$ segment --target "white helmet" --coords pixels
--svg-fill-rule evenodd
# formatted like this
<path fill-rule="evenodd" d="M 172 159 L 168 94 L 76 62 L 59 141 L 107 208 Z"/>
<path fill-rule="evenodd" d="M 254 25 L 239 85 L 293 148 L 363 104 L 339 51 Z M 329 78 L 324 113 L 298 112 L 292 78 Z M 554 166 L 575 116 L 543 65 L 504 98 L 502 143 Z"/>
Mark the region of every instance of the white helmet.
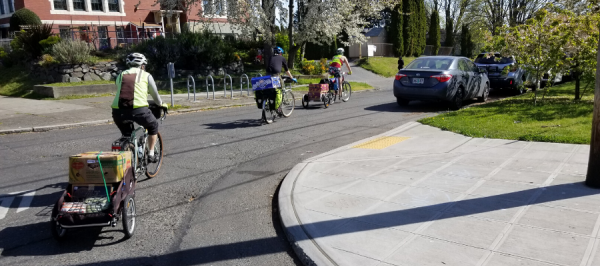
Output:
<path fill-rule="evenodd" d="M 147 60 L 145 56 L 143 54 L 139 53 L 131 53 L 133 54 L 129 54 L 126 59 L 126 64 L 129 66 L 138 66 L 145 65 L 147 64 Z"/>
<path fill-rule="evenodd" d="M 337 50 L 337 54 L 340 55 L 342 55 L 344 53 L 344 49 L 342 48 L 338 48 Z"/>

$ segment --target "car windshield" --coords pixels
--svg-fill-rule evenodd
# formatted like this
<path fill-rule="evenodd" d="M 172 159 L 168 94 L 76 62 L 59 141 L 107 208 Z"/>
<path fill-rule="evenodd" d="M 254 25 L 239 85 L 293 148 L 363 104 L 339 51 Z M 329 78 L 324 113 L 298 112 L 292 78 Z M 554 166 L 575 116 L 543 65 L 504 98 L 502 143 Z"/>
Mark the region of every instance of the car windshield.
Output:
<path fill-rule="evenodd" d="M 453 59 L 447 58 L 423 58 L 421 59 L 416 59 L 409 64 L 405 69 L 410 70 L 422 70 L 426 69 L 439 70 L 448 70 L 450 66 L 452 63 Z"/>
<path fill-rule="evenodd" d="M 491 55 L 487 54 L 479 54 L 475 60 L 475 63 L 484 64 L 509 64 L 514 63 L 514 59 L 511 57 L 503 57 L 502 58 L 500 54 Z"/>

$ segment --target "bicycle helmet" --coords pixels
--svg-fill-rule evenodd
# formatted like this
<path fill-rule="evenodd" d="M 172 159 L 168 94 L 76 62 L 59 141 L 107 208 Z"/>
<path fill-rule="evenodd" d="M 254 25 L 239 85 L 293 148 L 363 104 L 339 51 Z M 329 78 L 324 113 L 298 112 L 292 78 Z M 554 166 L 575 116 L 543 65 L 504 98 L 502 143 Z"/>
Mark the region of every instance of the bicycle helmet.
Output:
<path fill-rule="evenodd" d="M 274 54 L 283 54 L 284 52 L 282 48 L 280 47 L 275 47 L 274 50 Z"/>
<path fill-rule="evenodd" d="M 337 51 L 338 56 L 339 55 L 343 55 L 344 51 L 344 49 L 342 48 L 338 48 Z"/>
<path fill-rule="evenodd" d="M 138 66 L 145 65 L 147 64 L 147 60 L 145 56 L 143 54 L 139 53 L 131 53 L 133 54 L 129 54 L 126 59 L 126 64 L 129 66 Z"/>

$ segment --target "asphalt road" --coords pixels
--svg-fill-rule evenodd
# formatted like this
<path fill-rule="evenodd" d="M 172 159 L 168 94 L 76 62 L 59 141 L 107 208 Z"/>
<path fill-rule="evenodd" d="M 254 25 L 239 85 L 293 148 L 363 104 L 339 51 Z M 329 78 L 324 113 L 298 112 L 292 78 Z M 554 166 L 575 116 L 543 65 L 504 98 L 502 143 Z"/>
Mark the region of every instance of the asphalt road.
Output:
<path fill-rule="evenodd" d="M 136 199 L 138 218 L 134 237 L 124 241 L 120 223 L 116 228 L 92 229 L 81 229 L 69 232 L 65 242 L 59 244 L 51 237 L 49 221 L 51 208 L 66 186 L 69 155 L 86 151 L 109 150 L 113 140 L 120 136 L 115 125 L 94 126 L 44 132 L 0 136 L 0 196 L 6 215 L 2 219 L 0 210 L 0 265 L 195 265 L 199 264 L 222 265 L 301 265 L 280 227 L 276 198 L 278 186 L 289 170 L 300 161 L 346 144 L 384 132 L 407 122 L 431 115 L 447 108 L 435 103 L 413 103 L 407 108 L 398 107 L 390 90 L 354 94 L 348 103 L 336 103 L 326 110 L 319 103 L 311 103 L 312 109 L 303 109 L 299 101 L 291 118 L 283 118 L 270 125 L 260 125 L 260 110 L 255 107 L 233 108 L 169 116 L 161 126 L 167 156 L 159 176 L 149 180 L 143 179 L 138 183 Z M 28 209 L 17 209 L 27 201 L 23 195 L 33 191 L 35 195 Z M 24 191 L 11 196 L 6 194 Z"/>

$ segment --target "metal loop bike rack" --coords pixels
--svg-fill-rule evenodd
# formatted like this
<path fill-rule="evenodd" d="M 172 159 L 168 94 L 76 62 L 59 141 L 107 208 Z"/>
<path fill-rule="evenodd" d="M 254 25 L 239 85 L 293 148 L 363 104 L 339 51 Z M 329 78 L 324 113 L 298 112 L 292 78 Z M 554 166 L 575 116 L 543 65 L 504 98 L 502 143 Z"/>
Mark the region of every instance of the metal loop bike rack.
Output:
<path fill-rule="evenodd" d="M 211 80 L 212 87 L 213 93 L 213 100 L 215 100 L 215 95 L 214 84 L 214 80 L 212 76 L 213 75 L 208 75 L 205 80 L 206 80 L 206 85 L 207 95 L 207 99 L 209 99 L 209 87 L 208 78 L 212 79 Z"/>
<path fill-rule="evenodd" d="M 231 97 L 233 100 L 233 84 L 231 76 L 229 74 L 225 74 L 224 78 L 223 76 L 224 84 L 224 96 L 226 97 L 227 80 L 227 77 L 229 77 L 230 83 Z"/>
<path fill-rule="evenodd" d="M 194 99 L 193 101 L 195 102 L 196 100 L 196 94 L 195 81 L 191 74 L 190 76 L 189 74 L 187 81 L 188 96 L 188 100 L 190 100 L 190 78 L 191 80 L 193 85 Z"/>
<path fill-rule="evenodd" d="M 242 76 L 240 76 L 240 96 L 244 95 L 243 94 L 243 87 L 244 83 L 243 79 L 244 77 L 246 78 L 247 88 L 247 93 L 248 97 L 250 95 L 249 90 L 250 92 L 250 81 L 247 75 L 246 74 L 242 74 Z"/>

